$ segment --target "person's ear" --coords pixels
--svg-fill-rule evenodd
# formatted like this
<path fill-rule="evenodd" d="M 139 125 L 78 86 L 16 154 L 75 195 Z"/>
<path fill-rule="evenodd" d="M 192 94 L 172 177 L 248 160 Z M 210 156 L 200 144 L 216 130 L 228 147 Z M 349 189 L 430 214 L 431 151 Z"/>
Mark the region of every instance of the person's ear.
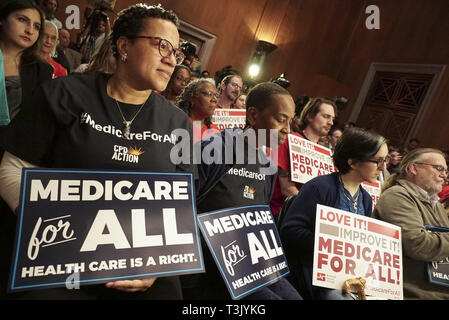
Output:
<path fill-rule="evenodd" d="M 126 62 L 128 57 L 128 52 L 127 50 L 129 46 L 129 40 L 125 37 L 122 36 L 117 39 L 116 46 L 119 60 L 123 61 L 121 62 Z"/>
<path fill-rule="evenodd" d="M 413 175 L 417 175 L 416 165 L 413 163 L 409 163 L 408 166 L 408 172 Z"/>
<path fill-rule="evenodd" d="M 254 107 L 248 107 L 246 113 L 246 115 L 247 121 L 251 128 L 253 128 L 255 125 L 257 121 L 257 119 L 259 115 L 258 109 Z"/>
<path fill-rule="evenodd" d="M 354 159 L 351 158 L 347 160 L 347 163 L 350 168 L 354 170 L 356 168 L 356 164 L 359 163 Z"/>

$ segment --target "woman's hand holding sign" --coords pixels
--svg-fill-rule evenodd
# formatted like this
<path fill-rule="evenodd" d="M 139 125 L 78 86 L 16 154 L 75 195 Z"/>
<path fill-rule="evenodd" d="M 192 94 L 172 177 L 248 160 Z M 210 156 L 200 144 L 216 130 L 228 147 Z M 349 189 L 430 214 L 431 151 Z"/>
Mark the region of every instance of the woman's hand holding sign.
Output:
<path fill-rule="evenodd" d="M 145 278 L 147 279 L 128 280 L 124 280 L 106 283 L 106 287 L 108 288 L 112 288 L 120 291 L 129 292 L 142 292 L 148 290 L 154 283 L 157 278 Z"/>

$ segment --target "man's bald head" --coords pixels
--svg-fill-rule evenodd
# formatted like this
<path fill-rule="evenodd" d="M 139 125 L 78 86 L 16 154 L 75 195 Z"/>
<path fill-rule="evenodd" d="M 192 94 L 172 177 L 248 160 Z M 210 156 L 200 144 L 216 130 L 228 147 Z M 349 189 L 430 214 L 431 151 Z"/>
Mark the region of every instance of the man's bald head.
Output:
<path fill-rule="evenodd" d="M 64 48 L 68 48 L 70 43 L 70 33 L 65 29 L 61 29 L 59 33 L 59 40 L 60 46 Z"/>

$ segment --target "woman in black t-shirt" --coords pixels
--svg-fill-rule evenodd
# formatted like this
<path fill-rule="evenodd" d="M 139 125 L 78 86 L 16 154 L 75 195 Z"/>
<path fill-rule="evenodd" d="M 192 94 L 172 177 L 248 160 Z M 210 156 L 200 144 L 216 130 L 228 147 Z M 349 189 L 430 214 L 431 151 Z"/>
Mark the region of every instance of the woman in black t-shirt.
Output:
<path fill-rule="evenodd" d="M 34 100 L 35 108 L 20 114 L 11 124 L 1 142 L 6 151 L 0 166 L 0 194 L 14 211 L 18 205 L 21 168 L 35 166 L 62 168 L 140 170 L 162 172 L 194 172 L 193 161 L 188 164 L 176 164 L 171 161 L 170 152 L 177 139 L 171 132 L 176 129 L 184 129 L 192 135 L 192 128 L 188 117 L 180 110 L 169 103 L 161 96 L 153 92 L 164 90 L 176 65 L 182 61 L 183 56 L 179 48 L 178 19 L 174 13 L 157 6 L 137 4 L 122 11 L 115 22 L 111 36 L 114 54 L 117 60 L 116 72 L 112 75 L 98 74 L 61 77 L 43 85 Z M 181 299 L 181 291 L 178 277 L 167 277 L 109 282 L 104 286 L 89 286 L 70 291 L 63 289 L 43 290 L 33 296 L 30 292 L 30 298 L 76 298 L 89 299 L 106 298 Z M 132 148 L 139 150 L 138 161 L 126 161 L 127 157 L 116 156 L 117 149 Z"/>

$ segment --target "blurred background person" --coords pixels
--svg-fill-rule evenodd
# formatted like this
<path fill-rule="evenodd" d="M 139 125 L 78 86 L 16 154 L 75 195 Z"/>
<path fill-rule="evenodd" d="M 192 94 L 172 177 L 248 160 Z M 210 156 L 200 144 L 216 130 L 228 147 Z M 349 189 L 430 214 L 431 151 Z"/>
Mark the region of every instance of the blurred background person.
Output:
<path fill-rule="evenodd" d="M 344 128 L 345 129 L 351 128 L 356 126 L 356 125 L 355 123 L 350 121 L 350 122 L 345 123 Z"/>
<path fill-rule="evenodd" d="M 343 133 L 343 129 L 340 127 L 336 125 L 332 126 L 328 134 L 328 144 L 327 146 L 330 150 L 331 148 L 331 154 L 333 154 L 337 143 Z"/>
<path fill-rule="evenodd" d="M 67 76 L 68 72 L 64 67 L 53 59 L 52 58 L 56 51 L 56 47 L 58 43 L 58 30 L 55 24 L 45 19 L 43 30 L 42 31 L 43 35 L 41 49 L 41 54 L 44 59 L 52 65 L 54 70 L 53 73 L 53 78 L 55 78 L 63 76 Z"/>
<path fill-rule="evenodd" d="M 81 64 L 81 54 L 77 51 L 70 48 L 69 46 L 71 42 L 71 37 L 69 32 L 65 29 L 61 29 L 59 32 L 59 43 L 57 49 L 58 54 L 58 58 L 59 58 L 61 51 L 67 59 L 68 67 L 66 68 L 69 73 L 71 73 L 75 71 L 77 67 Z M 55 59 L 58 63 L 62 64 L 62 63 Z"/>
<path fill-rule="evenodd" d="M 190 69 L 186 66 L 182 65 L 177 65 L 168 83 L 167 87 L 161 94 L 169 101 L 175 104 L 176 99 L 181 93 L 187 85 L 191 80 L 191 73 Z"/>
<path fill-rule="evenodd" d="M 82 55 L 82 63 L 88 63 L 90 59 L 101 46 L 106 39 L 109 35 L 111 30 L 110 25 L 109 18 L 106 12 L 100 9 L 95 9 L 88 19 L 85 30 L 82 33 L 81 38 L 80 51 Z"/>
<path fill-rule="evenodd" d="M 231 106 L 231 108 L 240 109 L 246 109 L 246 99 L 247 95 L 246 93 L 242 93 L 235 99 Z"/>
<path fill-rule="evenodd" d="M 91 59 L 89 63 L 81 64 L 73 73 L 92 73 L 99 72 L 109 74 L 113 74 L 116 69 L 116 59 L 113 52 L 111 39 L 108 38 L 102 45 L 98 51 L 94 55 Z"/>
<path fill-rule="evenodd" d="M 402 158 L 402 154 L 400 152 L 399 148 L 398 148 L 394 146 L 389 146 L 389 162 L 387 165 L 387 169 L 390 174 L 393 174 L 398 172 L 399 170 L 399 166 Z"/>
<path fill-rule="evenodd" d="M 210 75 L 209 71 L 205 70 L 204 69 L 201 73 L 201 77 L 204 78 L 210 78 Z"/>
<path fill-rule="evenodd" d="M 41 7 L 45 15 L 45 19 L 50 21 L 54 23 L 56 25 L 57 29 L 62 29 L 62 23 L 55 17 L 55 13 L 57 9 L 58 5 L 58 4 L 57 0 L 41 0 Z"/>
<path fill-rule="evenodd" d="M 405 145 L 403 148 L 402 154 L 405 155 L 409 152 L 420 147 L 421 147 L 421 143 L 419 139 L 417 138 L 411 138 Z"/>

